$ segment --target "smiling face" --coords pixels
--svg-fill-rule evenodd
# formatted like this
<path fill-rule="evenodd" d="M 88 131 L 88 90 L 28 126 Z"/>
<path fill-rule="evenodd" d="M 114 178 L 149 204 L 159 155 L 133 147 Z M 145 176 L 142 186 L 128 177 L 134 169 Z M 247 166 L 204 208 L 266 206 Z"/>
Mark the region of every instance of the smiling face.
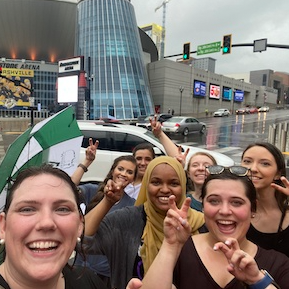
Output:
<path fill-rule="evenodd" d="M 215 165 L 215 164 L 212 159 L 205 155 L 198 154 L 193 156 L 192 155 L 189 165 L 187 172 L 188 170 L 188 175 L 194 184 L 198 186 L 202 186 L 208 174 L 206 171 L 206 167 L 209 166 Z"/>
<path fill-rule="evenodd" d="M 151 151 L 147 149 L 141 149 L 136 151 L 134 156 L 136 160 L 138 168 L 137 175 L 138 173 L 138 178 L 142 178 L 144 174 L 149 163 L 152 161 L 153 157 Z"/>
<path fill-rule="evenodd" d="M 122 186 L 125 187 L 130 183 L 133 182 L 135 175 L 136 165 L 130 161 L 127 161 L 123 160 L 119 162 L 112 173 L 112 180 L 117 183 L 122 183 Z"/>
<path fill-rule="evenodd" d="M 76 244 L 77 238 L 81 236 L 83 230 L 82 217 L 79 212 L 73 191 L 67 183 L 58 177 L 48 174 L 41 174 L 36 176 L 26 178 L 15 191 L 7 214 L 1 213 L 0 220 L 1 238 L 5 240 L 6 256 L 5 263 L 5 270 L 10 272 L 10 274 L 15 274 L 14 278 L 19 282 L 24 279 L 26 283 L 50 280 L 55 278 L 59 278 L 59 274 L 68 260 Z"/>
<path fill-rule="evenodd" d="M 156 166 L 152 171 L 148 186 L 148 196 L 150 200 L 156 208 L 162 211 L 167 211 L 169 208 L 168 203 L 168 199 L 170 195 L 175 195 L 176 199 L 176 204 L 181 199 L 182 195 L 182 188 L 179 177 L 174 169 L 168 164 L 163 163 Z"/>
<path fill-rule="evenodd" d="M 245 151 L 242 160 L 241 165 L 250 169 L 250 171 L 255 188 L 259 191 L 263 189 L 270 188 L 270 184 L 275 180 L 280 179 L 280 174 L 278 171 L 277 165 L 274 157 L 266 148 L 259 146 L 254 146 Z"/>
<path fill-rule="evenodd" d="M 203 209 L 205 217 L 205 223 L 211 235 L 215 242 L 222 241 L 224 242 L 228 237 L 236 238 L 240 243 L 246 238 L 246 234 L 250 225 L 251 217 L 251 203 L 246 194 L 246 190 L 244 184 L 238 180 L 213 179 L 208 182 L 206 191 L 207 192 L 203 200 Z"/>

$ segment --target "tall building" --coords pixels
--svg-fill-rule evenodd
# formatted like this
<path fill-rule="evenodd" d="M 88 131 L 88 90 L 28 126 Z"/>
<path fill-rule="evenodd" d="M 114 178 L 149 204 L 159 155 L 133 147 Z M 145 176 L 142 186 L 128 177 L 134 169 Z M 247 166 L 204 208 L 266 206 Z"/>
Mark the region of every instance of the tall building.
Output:
<path fill-rule="evenodd" d="M 77 42 L 75 54 L 85 56 L 85 67 L 90 83 L 90 114 L 91 118 L 112 116 L 121 119 L 135 118 L 140 115 L 148 114 L 153 112 L 153 108 L 146 69 L 144 64 L 142 48 L 133 6 L 128 0 L 80 0 L 77 5 L 77 29 L 76 36 Z"/>

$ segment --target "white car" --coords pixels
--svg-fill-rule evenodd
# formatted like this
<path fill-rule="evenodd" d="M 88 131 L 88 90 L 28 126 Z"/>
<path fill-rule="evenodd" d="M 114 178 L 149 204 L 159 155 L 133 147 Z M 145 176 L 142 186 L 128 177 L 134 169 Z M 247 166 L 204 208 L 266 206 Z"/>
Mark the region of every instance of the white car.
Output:
<path fill-rule="evenodd" d="M 230 115 L 230 111 L 227 109 L 219 109 L 213 113 L 214 118 L 215 117 L 219 117 L 226 116 L 228 117 Z"/>
<path fill-rule="evenodd" d="M 258 111 L 261 112 L 269 112 L 270 108 L 267 106 L 263 106 L 259 108 Z"/>
<path fill-rule="evenodd" d="M 81 182 L 102 182 L 105 178 L 111 167 L 115 158 L 124 155 L 131 154 L 134 147 L 140 143 L 147 142 L 153 144 L 156 156 L 165 155 L 166 153 L 164 148 L 157 138 L 154 137 L 153 133 L 146 129 L 130 125 L 121 124 L 99 123 L 98 124 L 93 121 L 78 121 L 78 125 L 84 136 L 80 154 L 80 163 L 85 157 L 85 151 L 89 143 L 90 136 L 94 142 L 99 139 L 99 144 L 95 161 L 91 164 L 86 173 L 82 177 Z M 234 161 L 229 157 L 220 153 L 199 148 L 182 145 L 184 152 L 188 147 L 190 150 L 187 161 L 194 152 L 204 151 L 209 153 L 216 159 L 217 163 L 226 167 L 234 165 Z"/>

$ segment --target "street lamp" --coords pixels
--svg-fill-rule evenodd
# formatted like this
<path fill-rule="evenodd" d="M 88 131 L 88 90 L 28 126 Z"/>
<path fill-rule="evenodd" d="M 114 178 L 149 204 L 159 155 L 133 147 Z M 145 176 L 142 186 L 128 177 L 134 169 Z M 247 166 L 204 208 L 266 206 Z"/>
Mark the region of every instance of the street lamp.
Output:
<path fill-rule="evenodd" d="M 180 95 L 180 115 L 181 117 L 182 103 L 182 94 L 184 90 L 184 87 L 182 86 L 179 87 Z"/>

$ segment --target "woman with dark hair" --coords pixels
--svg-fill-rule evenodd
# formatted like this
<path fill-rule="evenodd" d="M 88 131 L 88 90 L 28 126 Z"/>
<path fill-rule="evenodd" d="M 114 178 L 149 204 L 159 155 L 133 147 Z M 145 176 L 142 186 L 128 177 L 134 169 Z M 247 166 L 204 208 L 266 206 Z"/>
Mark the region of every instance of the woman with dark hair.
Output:
<path fill-rule="evenodd" d="M 247 174 L 251 172 L 243 167 L 232 167 L 226 168 L 219 166 L 208 167 L 210 174 L 205 181 L 202 190 L 203 207 L 206 225 L 208 229 L 207 233 L 191 236 L 186 214 L 189 204 L 188 199 L 181 209 L 176 208 L 174 201 L 174 196 L 170 196 L 170 208 L 164 221 L 164 233 L 165 237 L 160 250 L 158 254 L 141 283 L 135 279 L 128 283 L 127 289 L 134 289 L 138 288 L 147 289 L 170 289 L 174 288 L 181 289 L 192 289 L 215 288 L 238 289 L 248 288 L 253 289 L 265 289 L 287 288 L 289 283 L 289 259 L 282 253 L 272 250 L 266 250 L 254 244 L 245 237 L 250 225 L 251 215 L 255 213 L 257 200 L 255 187 Z"/>
<path fill-rule="evenodd" d="M 258 200 L 257 210 L 252 219 L 250 228 L 247 235 L 248 239 L 266 249 L 274 249 L 283 253 L 289 257 L 289 212 L 288 207 L 289 183 L 286 177 L 286 169 L 284 157 L 277 147 L 267 142 L 260 142 L 249 145 L 242 154 L 241 162 L 242 166 L 249 168 L 252 180 L 257 192 Z"/>
<path fill-rule="evenodd" d="M 44 165 L 40 167 L 32 167 L 21 171 L 8 191 L 4 210 L 0 215 L 0 244 L 5 246 L 4 262 L 0 265 L 0 288 L 44 288 L 48 289 L 87 288 L 106 288 L 101 280 L 88 269 L 84 268 L 80 270 L 72 267 L 67 264 L 73 250 L 78 251 L 76 244 L 82 242 L 84 219 L 80 207 L 80 201 L 78 189 L 66 173 L 49 165 Z"/>

